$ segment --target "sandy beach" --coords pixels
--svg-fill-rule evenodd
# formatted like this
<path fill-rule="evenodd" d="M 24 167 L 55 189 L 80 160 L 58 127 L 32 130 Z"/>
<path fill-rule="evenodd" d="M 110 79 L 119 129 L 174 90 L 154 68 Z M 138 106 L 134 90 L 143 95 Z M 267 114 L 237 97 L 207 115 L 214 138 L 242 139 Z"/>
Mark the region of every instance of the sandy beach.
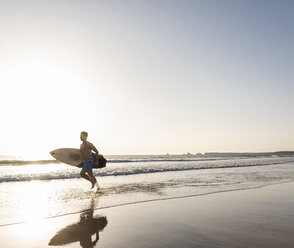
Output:
<path fill-rule="evenodd" d="M 269 248 L 280 247 L 289 248 L 294 246 L 294 215 L 293 211 L 294 205 L 294 182 L 272 185 L 260 188 L 217 193 L 200 196 L 146 202 L 101 209 L 97 208 L 95 201 L 99 201 L 99 196 L 92 199 L 87 209 L 81 213 L 5 226 L 0 227 L 0 233 L 1 247 L 32 247 L 55 247 L 59 246 L 72 247 L 189 247 L 252 247 Z"/>

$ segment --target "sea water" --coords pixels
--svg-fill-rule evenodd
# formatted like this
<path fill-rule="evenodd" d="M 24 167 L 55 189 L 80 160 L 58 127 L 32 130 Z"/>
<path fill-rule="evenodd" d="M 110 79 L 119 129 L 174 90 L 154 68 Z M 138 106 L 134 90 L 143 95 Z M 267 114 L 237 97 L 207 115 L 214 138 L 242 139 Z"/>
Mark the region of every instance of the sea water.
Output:
<path fill-rule="evenodd" d="M 233 190 L 239 190 L 286 182 L 294 180 L 294 157 L 274 157 L 270 156 L 258 157 L 207 157 L 203 158 L 190 156 L 140 156 L 105 156 L 109 161 L 106 168 L 93 170 L 100 186 L 100 191 L 90 188 L 90 183 L 79 176 L 80 169 L 53 161 L 0 161 L 0 226 L 46 218 L 51 218 L 83 211 L 89 207 L 95 198 L 95 209 L 104 208 L 146 201 L 162 200 L 172 198 L 193 196 Z"/>

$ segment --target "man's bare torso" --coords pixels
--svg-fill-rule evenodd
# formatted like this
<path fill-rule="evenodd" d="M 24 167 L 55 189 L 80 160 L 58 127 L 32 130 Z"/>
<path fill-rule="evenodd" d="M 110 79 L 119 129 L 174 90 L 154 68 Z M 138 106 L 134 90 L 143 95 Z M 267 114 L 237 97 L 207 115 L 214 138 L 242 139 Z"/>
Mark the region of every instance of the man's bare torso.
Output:
<path fill-rule="evenodd" d="M 80 150 L 82 154 L 83 159 L 87 159 L 91 157 L 91 152 L 92 148 L 91 147 L 91 142 L 90 144 L 87 140 L 86 142 L 83 142 L 80 147 Z"/>

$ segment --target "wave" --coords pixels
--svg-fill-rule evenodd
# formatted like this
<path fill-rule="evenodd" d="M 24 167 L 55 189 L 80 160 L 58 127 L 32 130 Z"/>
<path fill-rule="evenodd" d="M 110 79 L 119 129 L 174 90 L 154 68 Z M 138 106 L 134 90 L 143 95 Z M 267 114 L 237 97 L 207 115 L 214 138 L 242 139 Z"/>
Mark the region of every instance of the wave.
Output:
<path fill-rule="evenodd" d="M 214 158 L 210 158 L 208 159 L 109 159 L 108 158 L 107 163 L 133 163 L 138 162 L 136 163 L 153 162 L 177 162 L 196 161 L 194 162 L 203 161 L 212 161 L 219 160 L 221 159 Z M 57 164 L 62 163 L 56 160 L 0 160 L 0 166 L 15 166 L 26 165 L 41 164 L 39 165 L 46 164 Z"/>
<path fill-rule="evenodd" d="M 108 163 L 124 163 L 145 162 L 183 162 L 196 161 L 194 162 L 203 161 L 211 161 L 220 160 L 216 158 L 202 159 L 190 159 L 186 158 L 188 159 L 129 159 L 123 160 L 125 159 L 117 160 L 107 160 Z"/>
<path fill-rule="evenodd" d="M 110 163 L 134 163 L 157 162 L 177 162 L 196 161 L 194 162 L 203 161 L 228 160 L 237 159 L 260 158 L 277 158 L 294 157 L 294 151 L 279 151 L 277 152 L 253 153 L 216 153 L 192 154 L 188 153 L 186 154 L 182 154 L 150 155 L 107 155 L 105 156 L 109 164 Z M 45 164 L 56 164 L 61 163 L 55 159 L 39 160 L 23 160 L 17 159 L 13 156 L 8 156 L 0 155 L 0 166 L 16 166 L 20 165 Z"/>
<path fill-rule="evenodd" d="M 239 161 L 239 163 L 233 162 L 229 164 L 198 164 L 178 164 L 158 166 L 154 165 L 151 167 L 134 167 L 126 168 L 127 167 L 114 168 L 110 167 L 97 170 L 94 171 L 96 176 L 104 177 L 105 176 L 120 176 L 142 174 L 150 173 L 171 172 L 181 171 L 215 169 L 243 168 L 249 167 L 260 166 L 268 166 L 289 163 L 294 163 L 294 160 L 278 161 L 268 161 L 263 160 L 259 161 L 245 161 Z M 33 174 L 3 175 L 0 178 L 0 182 L 8 182 L 42 180 L 72 179 L 76 178 L 80 178 L 79 171 L 75 171 L 68 172 L 66 173 L 62 172 L 58 172 L 54 174 L 45 173 L 39 174 Z"/>

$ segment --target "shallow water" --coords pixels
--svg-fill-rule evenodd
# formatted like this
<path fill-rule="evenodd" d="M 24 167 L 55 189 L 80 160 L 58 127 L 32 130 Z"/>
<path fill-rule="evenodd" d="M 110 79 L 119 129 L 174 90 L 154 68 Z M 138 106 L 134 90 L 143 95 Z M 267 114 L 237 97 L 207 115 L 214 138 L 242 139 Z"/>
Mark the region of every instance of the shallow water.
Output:
<path fill-rule="evenodd" d="M 98 199 L 95 208 L 103 208 L 137 202 L 205 194 L 217 192 L 259 187 L 266 185 L 289 181 L 294 181 L 294 163 L 291 158 L 259 158 L 241 159 L 237 158 L 224 160 L 196 161 L 150 161 L 126 163 L 109 163 L 105 169 L 95 171 L 101 190 L 97 193 L 95 189 L 90 191 L 90 183 L 79 177 L 79 169 L 67 165 L 57 164 L 14 166 L 2 166 L 0 176 L 0 200 L 0 226 L 15 223 L 59 216 L 82 211 L 89 205 L 89 201 L 94 198 Z"/>

